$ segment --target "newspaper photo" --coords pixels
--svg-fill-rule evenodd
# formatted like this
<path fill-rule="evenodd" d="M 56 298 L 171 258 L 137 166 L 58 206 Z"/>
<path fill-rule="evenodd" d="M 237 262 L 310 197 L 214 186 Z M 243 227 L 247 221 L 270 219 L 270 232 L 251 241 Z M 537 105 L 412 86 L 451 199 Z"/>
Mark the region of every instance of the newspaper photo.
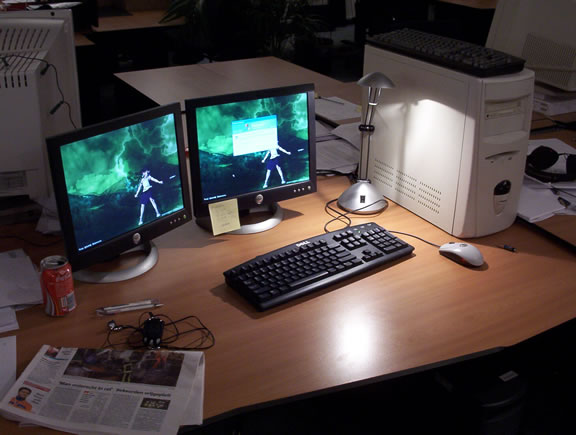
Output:
<path fill-rule="evenodd" d="M 0 413 L 7 419 L 73 433 L 88 432 L 134 434 L 154 433 L 176 434 L 181 425 L 202 425 L 204 382 L 204 356 L 202 352 L 184 351 L 60 348 L 44 345 L 0 403 Z"/>

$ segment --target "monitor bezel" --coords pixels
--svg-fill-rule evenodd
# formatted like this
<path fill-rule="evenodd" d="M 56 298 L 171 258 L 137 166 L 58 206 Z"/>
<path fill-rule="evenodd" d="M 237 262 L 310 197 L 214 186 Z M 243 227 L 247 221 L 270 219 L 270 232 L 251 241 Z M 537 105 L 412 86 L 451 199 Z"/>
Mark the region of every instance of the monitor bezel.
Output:
<path fill-rule="evenodd" d="M 68 260 L 75 271 L 116 258 L 124 252 L 148 243 L 154 239 L 190 221 L 192 213 L 189 176 L 188 172 L 181 109 L 179 103 L 173 103 L 168 105 L 160 106 L 136 113 L 109 120 L 62 134 L 46 138 L 47 149 L 54 191 L 64 243 Z M 60 149 L 68 144 L 132 125 L 172 114 L 174 116 L 179 164 L 180 179 L 182 184 L 182 192 L 183 208 L 166 216 L 162 216 L 152 221 L 95 246 L 82 251 L 78 251 L 66 186 L 63 166 Z"/>
<path fill-rule="evenodd" d="M 246 212 L 257 207 L 273 205 L 277 202 L 316 192 L 317 188 L 316 164 L 314 84 L 303 84 L 263 89 L 220 95 L 185 100 L 187 132 L 192 191 L 193 213 L 196 218 L 204 218 L 209 216 L 209 204 L 229 199 L 237 199 L 239 212 Z M 260 190 L 234 196 L 208 201 L 203 200 L 199 155 L 199 148 L 197 132 L 196 108 L 274 97 L 307 93 L 308 125 L 309 170 L 309 180 Z"/>

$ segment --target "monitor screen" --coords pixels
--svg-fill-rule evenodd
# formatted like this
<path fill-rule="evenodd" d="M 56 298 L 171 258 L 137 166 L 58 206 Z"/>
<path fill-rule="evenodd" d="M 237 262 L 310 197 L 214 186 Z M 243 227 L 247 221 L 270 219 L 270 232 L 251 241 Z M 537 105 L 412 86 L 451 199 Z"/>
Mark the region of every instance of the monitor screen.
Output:
<path fill-rule="evenodd" d="M 190 201 L 180 108 L 176 103 L 116 119 L 47 139 L 54 188 L 62 230 L 69 258 L 74 271 L 111 258 L 138 245 L 149 242 L 154 238 L 188 221 L 190 216 Z"/>
<path fill-rule="evenodd" d="M 200 219 L 209 215 L 208 204 L 232 198 L 237 199 L 239 211 L 245 212 L 255 207 L 274 204 L 280 201 L 316 191 L 316 177 L 314 115 L 314 86 L 308 84 L 195 99 L 186 101 L 186 110 L 190 156 L 190 165 L 195 216 Z"/>

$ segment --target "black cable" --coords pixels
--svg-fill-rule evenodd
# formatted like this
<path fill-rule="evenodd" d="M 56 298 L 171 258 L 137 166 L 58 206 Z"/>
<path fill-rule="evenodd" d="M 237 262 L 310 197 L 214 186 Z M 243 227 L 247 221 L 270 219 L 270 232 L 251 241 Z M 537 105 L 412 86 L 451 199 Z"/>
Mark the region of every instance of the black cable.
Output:
<path fill-rule="evenodd" d="M 328 227 L 331 223 L 338 221 L 342 222 L 345 226 L 344 229 L 350 226 L 352 222 L 350 217 L 347 216 L 347 213 L 343 213 L 338 210 L 331 207 L 331 204 L 337 201 L 337 199 L 332 199 L 334 200 L 328 201 L 325 205 L 325 209 L 326 213 L 330 215 L 333 219 L 329 220 L 324 226 L 324 230 L 326 233 L 329 232 Z M 337 214 L 337 216 L 335 216 L 329 212 L 333 212 Z"/>
<path fill-rule="evenodd" d="M 29 60 L 33 60 L 42 62 L 46 64 L 46 67 L 41 71 L 41 75 L 45 75 L 45 74 L 50 67 L 52 67 L 54 71 L 55 75 L 55 80 L 58 92 L 59 92 L 61 99 L 50 111 L 50 114 L 54 114 L 58 109 L 61 105 L 65 105 L 68 110 L 68 117 L 70 122 L 74 129 L 78 128 L 75 123 L 72 117 L 72 109 L 70 104 L 66 100 L 59 81 L 58 71 L 55 65 L 43 59 L 30 56 L 26 56 L 14 54 L 2 56 L 2 61 L 6 64 L 8 58 L 14 57 Z"/>
<path fill-rule="evenodd" d="M 576 121 L 566 122 L 561 121 L 557 120 L 552 120 L 555 124 L 557 126 L 563 129 L 572 130 L 576 130 Z"/>
<path fill-rule="evenodd" d="M 388 230 L 387 229 L 388 232 L 396 234 L 400 234 L 406 236 L 407 236 L 418 239 L 419 240 L 430 245 L 440 248 L 440 245 L 438 245 L 432 242 L 426 240 L 418 236 L 408 233 L 398 231 Z"/>
<path fill-rule="evenodd" d="M 166 320 L 164 324 L 163 336 L 159 346 L 161 348 L 169 350 L 205 350 L 215 346 L 215 338 L 213 334 L 197 316 L 192 315 L 176 320 L 172 320 L 169 316 L 161 314 L 156 315 L 150 312 L 146 312 L 141 314 L 138 321 L 138 326 L 122 325 L 118 330 L 111 329 L 109 330 L 103 347 L 114 347 L 123 344 L 125 344 L 134 349 L 138 349 L 147 348 L 143 341 L 144 335 L 144 325 L 147 320 L 153 317 Z M 130 334 L 123 341 L 112 343 L 110 337 L 112 332 L 117 332 L 125 329 L 131 330 Z M 171 344 L 180 339 L 184 334 L 198 333 L 194 338 L 183 346 L 172 346 Z M 182 321 L 190 327 L 184 330 L 179 330 L 177 324 L 181 323 Z M 146 320 L 142 318 L 148 316 Z M 166 331 L 169 335 L 165 336 Z"/>
<path fill-rule="evenodd" d="M 113 348 L 118 345 L 119 345 L 123 344 L 121 343 L 123 342 L 113 343 L 110 341 L 110 337 L 113 332 L 118 332 L 118 330 L 110 329 L 109 329 L 107 333 L 106 339 L 104 343 L 101 347 L 104 348 L 112 347 Z M 137 328 L 129 325 L 122 325 L 121 330 L 127 329 L 131 329 L 135 330 Z"/>
<path fill-rule="evenodd" d="M 369 207 L 381 201 L 385 201 L 384 199 L 378 200 L 373 203 L 360 208 L 353 211 L 344 213 L 332 207 L 330 205 L 338 200 L 334 199 L 329 201 L 325 205 L 325 211 L 333 218 L 324 225 L 324 229 L 325 233 L 330 232 L 327 228 L 332 222 L 339 221 L 345 224 L 345 228 L 349 227 L 352 223 L 351 219 L 348 215 L 364 209 Z M 386 229 L 387 232 L 398 234 L 415 238 L 423 242 L 436 247 L 440 248 L 440 246 L 432 242 L 426 240 L 418 236 L 408 233 L 398 231 L 394 231 Z M 380 211 L 373 214 L 372 216 L 376 216 L 382 212 Z M 337 216 L 332 215 L 329 211 L 334 212 Z M 364 217 L 369 217 L 369 215 L 361 215 Z"/>
<path fill-rule="evenodd" d="M 349 178 L 354 176 L 354 172 L 343 172 L 333 169 L 317 169 L 316 171 L 316 175 L 321 176 L 344 176 L 349 177 Z"/>
<path fill-rule="evenodd" d="M 335 199 L 328 201 L 325 205 L 325 210 L 333 219 L 329 220 L 324 226 L 324 231 L 327 233 L 331 231 L 327 229 L 329 225 L 334 222 L 339 221 L 345 225 L 344 229 L 348 227 L 353 223 L 349 215 L 365 209 L 370 207 L 380 202 L 385 202 L 386 200 L 382 198 L 372 203 L 351 211 L 343 212 L 330 206 L 339 199 Z M 382 209 L 381 211 L 375 212 L 371 214 L 363 214 L 362 217 L 366 217 L 377 216 L 381 213 Z M 335 213 L 331 214 L 330 212 Z"/>

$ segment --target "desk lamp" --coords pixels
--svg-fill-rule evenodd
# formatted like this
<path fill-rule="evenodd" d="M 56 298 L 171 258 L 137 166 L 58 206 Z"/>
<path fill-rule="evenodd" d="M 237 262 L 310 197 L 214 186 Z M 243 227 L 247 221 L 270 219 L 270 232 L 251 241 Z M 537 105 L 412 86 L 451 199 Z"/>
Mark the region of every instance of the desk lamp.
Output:
<path fill-rule="evenodd" d="M 379 72 L 372 72 L 361 78 L 357 83 L 361 86 L 368 88 L 368 102 L 364 118 L 359 127 L 362 136 L 358 172 L 358 176 L 355 184 L 351 185 L 348 189 L 341 194 L 338 200 L 338 205 L 343 209 L 351 213 L 360 214 L 372 214 L 383 210 L 387 207 L 388 203 L 370 181 L 367 176 L 370 148 L 370 143 L 372 134 L 375 128 L 372 124 L 372 120 L 380 95 L 381 90 L 385 88 L 395 88 L 394 83 L 386 76 Z"/>

